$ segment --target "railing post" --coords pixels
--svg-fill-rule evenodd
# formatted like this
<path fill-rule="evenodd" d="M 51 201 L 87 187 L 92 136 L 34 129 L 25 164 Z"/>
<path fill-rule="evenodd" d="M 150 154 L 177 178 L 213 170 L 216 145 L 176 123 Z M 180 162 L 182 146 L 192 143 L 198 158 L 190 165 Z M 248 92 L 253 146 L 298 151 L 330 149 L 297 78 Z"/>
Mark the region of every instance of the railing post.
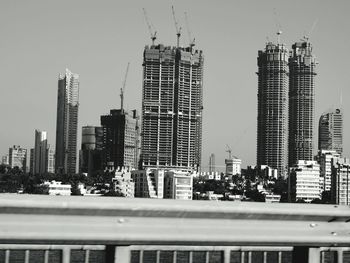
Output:
<path fill-rule="evenodd" d="M 70 263 L 70 255 L 71 251 L 69 247 L 66 247 L 62 249 L 62 263 Z"/>
<path fill-rule="evenodd" d="M 336 252 L 337 257 L 336 262 L 339 263 L 343 263 L 343 251 L 341 250 L 337 250 L 337 254 Z"/>
<path fill-rule="evenodd" d="M 320 263 L 320 248 L 308 247 L 294 247 L 293 250 L 293 255 L 292 262 L 295 263 L 303 262 L 314 263 Z"/>
<path fill-rule="evenodd" d="M 115 250 L 115 263 L 129 263 L 131 258 L 131 254 L 130 247 L 128 246 L 117 246 Z"/>
<path fill-rule="evenodd" d="M 105 252 L 105 262 L 108 263 L 115 263 L 116 261 L 115 262 L 116 254 L 116 250 L 114 245 L 106 245 Z"/>

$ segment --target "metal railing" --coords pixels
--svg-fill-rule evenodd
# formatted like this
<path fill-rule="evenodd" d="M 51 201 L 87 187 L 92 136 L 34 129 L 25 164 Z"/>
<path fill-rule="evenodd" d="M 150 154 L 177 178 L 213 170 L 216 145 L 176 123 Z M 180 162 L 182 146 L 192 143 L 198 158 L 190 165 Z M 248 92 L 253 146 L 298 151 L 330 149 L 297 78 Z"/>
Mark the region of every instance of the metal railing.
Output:
<path fill-rule="evenodd" d="M 76 262 L 141 262 L 225 262 L 249 263 L 328 262 L 350 262 L 350 209 L 346 206 L 299 204 L 274 204 L 238 202 L 182 201 L 177 200 L 135 199 L 108 197 L 75 197 L 2 194 L 0 198 L 0 263 L 25 262 L 61 263 Z"/>

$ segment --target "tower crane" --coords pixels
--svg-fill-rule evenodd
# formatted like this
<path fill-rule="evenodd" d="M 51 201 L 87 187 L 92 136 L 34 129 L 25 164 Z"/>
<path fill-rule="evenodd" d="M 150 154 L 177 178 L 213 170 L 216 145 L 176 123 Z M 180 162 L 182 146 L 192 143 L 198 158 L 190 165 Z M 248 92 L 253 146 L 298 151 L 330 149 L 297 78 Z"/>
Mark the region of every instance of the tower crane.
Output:
<path fill-rule="evenodd" d="M 151 24 L 148 18 L 145 8 L 143 8 L 143 11 L 146 22 L 148 27 L 152 42 L 152 44 L 153 46 L 156 39 L 156 37 L 157 31 L 153 30 L 154 29 L 154 28 L 153 24 Z M 153 29 L 152 28 L 153 26 Z"/>
<path fill-rule="evenodd" d="M 193 46 L 195 46 L 195 38 L 192 38 L 192 34 L 190 29 L 188 19 L 187 12 L 185 12 L 185 18 L 186 26 L 187 30 L 190 43 L 191 44 L 189 44 L 192 50 Z"/>
<path fill-rule="evenodd" d="M 123 108 L 124 100 L 124 92 L 125 90 L 127 77 L 129 69 L 130 62 L 128 62 L 128 63 L 125 75 L 123 82 L 123 84 L 120 90 L 121 106 L 121 111 L 124 112 L 124 106 Z"/>
<path fill-rule="evenodd" d="M 181 34 L 181 27 L 178 26 L 178 23 L 176 19 L 174 7 L 172 5 L 172 13 L 173 17 L 177 35 L 177 47 L 179 47 L 179 43 Z"/>

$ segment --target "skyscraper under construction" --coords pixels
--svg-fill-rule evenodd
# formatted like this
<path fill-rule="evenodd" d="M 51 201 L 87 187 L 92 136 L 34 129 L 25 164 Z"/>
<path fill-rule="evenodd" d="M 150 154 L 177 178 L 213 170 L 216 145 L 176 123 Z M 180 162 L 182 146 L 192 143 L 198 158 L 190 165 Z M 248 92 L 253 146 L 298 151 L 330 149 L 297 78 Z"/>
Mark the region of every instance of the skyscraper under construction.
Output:
<path fill-rule="evenodd" d="M 288 57 L 289 59 L 288 49 L 282 44 L 274 44 L 270 42 L 266 44 L 265 50 L 259 50 L 257 60 L 258 68 L 258 106 L 257 129 L 257 166 L 266 165 L 278 170 L 279 176 L 285 176 L 287 167 L 288 153 Z"/>
<path fill-rule="evenodd" d="M 305 41 L 303 42 L 299 42 L 292 45 L 292 50 L 289 62 L 289 155 L 289 166 L 291 167 L 299 162 L 297 160 L 313 160 L 313 151 L 314 147 L 313 138 L 314 134 L 313 130 L 314 126 L 314 106 L 315 102 L 314 95 L 315 83 L 314 79 L 316 74 L 315 70 L 316 62 L 315 58 L 312 53 L 312 46 L 309 42 Z"/>
<path fill-rule="evenodd" d="M 177 47 L 168 47 L 161 45 L 152 45 L 144 48 L 143 71 L 142 123 L 142 141 L 141 145 L 142 163 L 143 167 L 176 168 L 192 170 L 196 170 L 201 164 L 202 132 L 202 105 L 203 55 L 201 50 L 194 50 L 192 46 L 187 48 Z"/>

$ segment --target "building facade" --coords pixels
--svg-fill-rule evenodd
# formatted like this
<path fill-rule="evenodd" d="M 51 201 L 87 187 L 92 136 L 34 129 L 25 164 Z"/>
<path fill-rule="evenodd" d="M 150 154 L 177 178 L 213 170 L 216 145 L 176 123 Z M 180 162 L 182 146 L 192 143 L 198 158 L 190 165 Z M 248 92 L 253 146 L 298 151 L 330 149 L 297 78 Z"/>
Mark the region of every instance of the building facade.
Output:
<path fill-rule="evenodd" d="M 150 47 L 146 46 L 144 50 L 143 63 L 142 127 L 142 140 L 141 144 L 142 162 L 143 167 L 167 168 L 171 167 L 195 170 L 199 168 L 201 164 L 202 132 L 202 117 L 203 101 L 202 97 L 203 65 L 204 60 L 202 51 L 194 50 L 190 47 L 186 48 L 168 47 L 161 45 L 153 45 Z"/>
<path fill-rule="evenodd" d="M 316 161 L 312 161 L 298 160 L 298 163 L 294 166 L 290 168 L 291 170 L 289 176 L 288 182 L 289 186 L 289 194 L 292 202 L 302 200 L 308 203 L 315 199 L 321 199 L 320 182 L 320 166 Z"/>
<path fill-rule="evenodd" d="M 9 166 L 12 168 L 17 167 L 25 173 L 27 168 L 27 149 L 22 148 L 18 145 L 14 145 L 13 147 L 9 148 Z"/>
<path fill-rule="evenodd" d="M 236 157 L 232 157 L 234 158 L 226 159 L 225 158 L 226 171 L 226 175 L 232 175 L 241 174 L 241 166 L 242 162 L 241 159 L 240 159 Z"/>
<path fill-rule="evenodd" d="M 349 175 L 350 163 L 348 158 L 340 158 L 336 160 L 332 160 L 332 172 L 331 195 L 331 199 L 334 204 L 345 205 L 350 205 L 350 179 Z"/>
<path fill-rule="evenodd" d="M 152 169 L 148 168 L 144 170 L 135 170 L 131 171 L 131 173 L 134 184 L 135 197 L 152 198 L 157 198 L 162 199 L 164 195 L 164 170 L 158 169 Z"/>
<path fill-rule="evenodd" d="M 123 110 L 111 110 L 109 115 L 101 116 L 101 123 L 103 134 L 103 165 L 105 166 L 114 167 L 114 169 L 125 167 L 129 169 L 137 169 L 138 165 L 138 154 L 139 129 L 138 118 L 136 110 L 130 112 L 126 112 Z"/>
<path fill-rule="evenodd" d="M 313 160 L 314 142 L 314 133 L 315 91 L 315 81 L 314 79 L 316 75 L 315 69 L 316 65 L 316 61 L 315 57 L 312 53 L 312 45 L 308 42 L 296 42 L 292 47 L 291 55 L 289 59 L 289 141 L 289 152 L 288 154 L 290 167 L 296 164 L 298 160 Z"/>
<path fill-rule="evenodd" d="M 186 171 L 174 170 L 170 170 L 165 172 L 164 181 L 164 198 L 174 199 L 191 200 L 192 200 L 193 190 L 193 175 L 191 174 Z"/>
<path fill-rule="evenodd" d="M 50 173 L 55 173 L 55 149 L 50 145 L 48 145 L 46 153 L 47 153 L 47 163 L 46 168 L 47 166 L 47 172 Z"/>
<path fill-rule="evenodd" d="M 258 95 L 257 140 L 257 166 L 266 165 L 278 170 L 278 176 L 285 176 L 287 171 L 288 149 L 288 71 L 288 61 L 289 57 L 288 50 L 283 44 L 274 44 L 270 42 L 266 45 L 265 50 L 260 50 L 258 53 L 257 63 L 258 67 Z"/>
<path fill-rule="evenodd" d="M 55 169 L 57 173 L 68 174 L 72 174 L 76 173 L 77 155 L 77 132 L 78 118 L 79 96 L 79 75 L 73 73 L 67 69 L 64 75 L 60 74 L 59 76 L 58 85 L 57 111 L 56 134 L 56 140 Z"/>
<path fill-rule="evenodd" d="M 81 173 L 86 173 L 90 175 L 99 170 L 103 170 L 104 168 L 102 164 L 102 160 L 103 138 L 103 131 L 102 127 L 90 126 L 82 126 L 82 138 L 81 142 L 80 161 L 80 169 L 79 169 Z"/>
<path fill-rule="evenodd" d="M 342 110 L 338 108 L 339 109 L 331 110 L 321 115 L 319 122 L 319 137 L 318 146 L 319 150 L 334 150 L 338 152 L 342 157 L 343 151 L 343 115 Z"/>
<path fill-rule="evenodd" d="M 115 176 L 112 180 L 113 188 L 115 192 L 116 193 L 121 196 L 126 197 L 133 198 L 134 196 L 134 183 L 132 178 L 131 173 L 128 169 L 122 168 L 116 171 L 115 172 Z"/>
<path fill-rule="evenodd" d="M 320 179 L 321 179 L 320 183 L 321 187 L 321 191 L 331 191 L 331 186 L 332 166 L 332 162 L 336 163 L 340 157 L 339 153 L 338 153 L 334 150 L 321 150 L 318 155 L 317 158 L 320 165 Z"/>

